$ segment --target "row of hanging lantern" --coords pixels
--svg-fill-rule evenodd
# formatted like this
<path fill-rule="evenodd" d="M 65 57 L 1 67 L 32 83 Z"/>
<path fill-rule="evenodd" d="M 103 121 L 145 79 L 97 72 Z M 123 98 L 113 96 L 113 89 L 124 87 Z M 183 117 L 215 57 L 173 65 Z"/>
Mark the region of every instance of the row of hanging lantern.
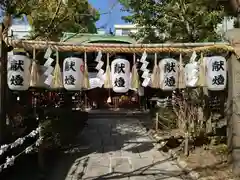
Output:
<path fill-rule="evenodd" d="M 33 61 L 28 57 L 24 55 L 13 55 L 8 58 L 8 85 L 11 90 L 22 91 L 27 90 L 31 87 L 41 87 L 43 84 L 38 82 L 42 80 L 40 76 L 46 76 L 44 84 L 53 89 L 60 88 L 64 87 L 65 89 L 73 91 L 85 89 L 89 89 L 90 87 L 88 74 L 87 63 L 87 57 L 85 52 L 84 59 L 79 58 L 75 57 L 71 57 L 64 59 L 63 64 L 63 72 L 61 72 L 59 61 L 58 53 L 56 53 L 56 64 L 54 69 L 51 64 L 54 60 L 48 56 L 48 58 L 44 65 L 45 71 L 42 75 L 35 59 L 35 50 L 33 53 Z M 103 83 L 105 88 L 112 88 L 116 92 L 127 92 L 129 89 L 130 83 L 129 79 L 130 75 L 130 64 L 128 60 L 122 59 L 115 59 L 110 66 L 109 61 L 109 54 L 107 54 L 107 66 L 105 74 L 104 83 Z"/>
<path fill-rule="evenodd" d="M 155 61 L 152 75 L 147 68 L 148 62 L 146 62 L 146 53 L 144 53 L 140 61 L 143 63 L 142 68 L 144 81 L 141 86 L 150 86 L 153 88 L 160 88 L 167 91 L 177 89 L 175 88 L 183 89 L 187 87 L 207 86 L 209 90 L 222 90 L 226 87 L 227 75 L 227 70 L 226 59 L 221 56 L 203 57 L 202 54 L 200 60 L 196 63 L 196 54 L 192 56 L 189 63 L 184 67 L 181 54 L 178 61 L 172 58 L 166 58 L 157 63 L 157 54 L 155 54 Z M 44 83 L 53 88 L 61 88 L 63 87 L 68 90 L 77 90 L 88 89 L 90 85 L 88 75 L 86 52 L 84 58 L 84 59 L 73 57 L 66 58 L 63 62 L 63 73 L 61 73 L 59 62 L 58 52 L 56 55 L 56 64 L 54 68 L 47 63 L 47 70 L 43 73 L 48 76 Z M 140 87 L 139 76 L 137 71 L 135 55 L 134 54 L 132 72 L 130 72 L 130 64 L 128 60 L 120 58 L 113 60 L 110 66 L 109 61 L 109 54 L 107 54 L 107 64 L 103 80 L 104 88 L 113 89 L 113 91 L 120 93 L 124 93 L 131 89 L 137 89 Z M 39 69 L 35 59 L 35 50 L 33 53 L 33 62 L 27 56 L 21 55 L 14 55 L 8 59 L 8 85 L 11 90 L 17 90 L 21 91 L 26 90 L 31 86 L 36 87 L 40 78 Z M 104 64 L 99 58 L 97 61 L 101 66 L 97 68 L 102 75 L 104 72 L 100 67 Z"/>
<path fill-rule="evenodd" d="M 179 89 L 183 89 L 187 87 L 206 87 L 210 90 L 215 91 L 220 91 L 225 89 L 227 82 L 227 62 L 225 58 L 220 56 L 203 57 L 202 53 L 199 62 L 195 61 L 197 55 L 192 55 L 196 57 L 190 59 L 190 62 L 184 66 L 183 63 L 182 56 L 180 53 L 179 61 L 171 58 L 166 58 L 161 60 L 158 65 L 155 60 L 155 63 L 151 77 L 151 86 L 155 88 L 160 88 L 164 90 L 173 90 L 177 88 Z"/>
<path fill-rule="evenodd" d="M 214 91 L 220 91 L 225 89 L 227 84 L 227 62 L 225 58 L 225 57 L 220 56 L 216 56 L 204 57 L 201 53 L 201 57 L 199 61 L 200 62 L 190 61 L 191 62 L 185 65 L 185 78 L 186 86 L 189 87 L 206 86 L 209 90 Z"/>

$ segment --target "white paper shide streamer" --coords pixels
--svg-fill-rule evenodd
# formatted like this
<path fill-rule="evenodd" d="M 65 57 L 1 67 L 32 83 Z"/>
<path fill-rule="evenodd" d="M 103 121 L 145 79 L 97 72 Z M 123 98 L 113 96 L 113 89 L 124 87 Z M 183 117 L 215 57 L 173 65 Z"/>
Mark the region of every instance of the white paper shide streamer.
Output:
<path fill-rule="evenodd" d="M 19 138 L 12 143 L 10 144 L 5 144 L 0 146 L 0 156 L 10 149 L 12 149 L 19 146 L 23 144 L 27 138 L 31 137 L 32 138 L 38 135 L 40 131 L 40 130 L 39 126 L 37 129 L 32 131 L 27 135 L 24 137 Z"/>
<path fill-rule="evenodd" d="M 199 63 L 195 61 L 197 57 L 197 55 L 195 51 L 192 54 L 191 59 L 190 57 L 190 61 L 189 63 L 185 65 L 184 71 L 185 75 L 185 79 L 186 87 L 197 87 L 197 85 L 199 78 Z"/>
<path fill-rule="evenodd" d="M 53 77 L 52 73 L 54 69 L 51 65 L 55 60 L 52 58 L 51 57 L 51 56 L 53 52 L 51 48 L 48 48 L 46 52 L 45 51 L 44 59 L 46 59 L 45 63 L 44 64 L 41 68 L 44 73 L 43 74 L 40 78 L 41 78 L 41 81 L 43 81 L 42 86 L 45 87 L 46 87 L 46 84 L 48 88 L 51 84 L 53 79 Z"/>
<path fill-rule="evenodd" d="M 144 87 L 146 87 L 150 84 L 151 78 L 151 74 L 150 74 L 148 69 L 147 68 L 147 67 L 149 63 L 150 62 L 146 61 L 147 57 L 147 53 L 145 51 L 142 55 L 141 60 L 140 58 L 140 63 L 141 61 L 142 65 L 140 69 L 142 72 L 143 70 L 142 78 L 144 79 L 142 83 L 143 88 Z"/>
<path fill-rule="evenodd" d="M 128 60 L 122 59 L 115 59 L 111 64 L 111 71 L 112 83 L 113 91 L 119 93 L 124 93 L 128 91 L 130 87 L 130 64 Z"/>
<path fill-rule="evenodd" d="M 104 82 L 104 70 L 102 68 L 104 64 L 105 63 L 101 60 L 102 58 L 102 53 L 103 52 L 99 51 L 97 56 L 95 60 L 95 62 L 99 62 L 98 63 L 95 68 L 98 72 L 97 75 L 97 79 L 98 77 L 103 84 Z"/>
<path fill-rule="evenodd" d="M 15 163 L 15 161 L 18 156 L 18 155 L 16 156 L 12 155 L 11 157 L 7 157 L 6 160 L 6 162 L 0 165 L 0 173 L 5 169 L 6 169 L 14 165 Z M 38 147 L 41 144 L 43 139 L 40 137 L 39 137 L 36 142 L 32 145 L 28 146 L 21 154 L 29 154 L 36 148 L 34 147 Z"/>
<path fill-rule="evenodd" d="M 84 64 L 83 59 L 74 57 L 70 57 L 65 59 L 64 58 L 63 67 L 63 75 L 64 83 L 63 81 L 64 87 L 65 89 L 70 90 L 82 90 L 83 80 Z"/>
<path fill-rule="evenodd" d="M 20 154 L 13 156 L 15 155 L 10 156 L 7 157 L 5 163 L 1 164 L 0 165 L 0 173 L 5 169 L 6 169 L 11 166 L 13 166 L 17 157 L 22 154 L 27 154 L 31 153 L 34 149 L 34 147 L 38 147 L 42 142 L 43 141 L 43 137 L 39 137 L 36 141 L 36 142 L 29 146 L 22 152 Z M 1 146 L 0 149 L 0 156 L 4 153 L 10 149 L 12 149 L 21 145 L 22 145 L 27 138 L 32 137 L 32 138 L 37 136 L 39 134 L 40 130 L 39 126 L 36 130 L 34 130 L 24 137 L 20 138 L 19 138 L 14 142 L 10 144 L 6 144 Z"/>
<path fill-rule="evenodd" d="M 26 90 L 29 88 L 30 78 L 30 71 L 31 61 L 27 56 L 21 55 L 13 55 L 12 57 L 8 58 L 7 72 L 8 78 L 8 85 L 11 90 L 22 91 Z"/>
<path fill-rule="evenodd" d="M 220 56 L 211 56 L 213 57 L 208 57 L 206 58 L 207 70 L 207 86 L 209 90 L 216 91 L 220 91 L 225 89 L 227 81 L 227 67 L 226 60 L 224 57 Z"/>
<path fill-rule="evenodd" d="M 198 62 L 192 62 L 194 63 L 189 63 L 185 65 L 185 78 L 186 86 L 189 87 L 197 87 L 197 85 L 199 77 L 199 66 Z"/>
<path fill-rule="evenodd" d="M 164 58 L 166 59 L 162 59 L 159 63 L 159 66 L 161 70 L 160 73 L 160 83 L 161 89 L 168 91 L 175 90 L 177 85 L 178 73 L 178 64 L 177 60 L 170 58 Z"/>

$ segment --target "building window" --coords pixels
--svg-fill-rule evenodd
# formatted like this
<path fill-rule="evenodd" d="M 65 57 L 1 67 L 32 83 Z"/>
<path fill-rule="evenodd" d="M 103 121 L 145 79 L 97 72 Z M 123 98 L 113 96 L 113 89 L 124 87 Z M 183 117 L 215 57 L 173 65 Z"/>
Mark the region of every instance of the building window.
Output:
<path fill-rule="evenodd" d="M 126 36 L 129 35 L 130 31 L 130 30 L 123 29 L 122 31 L 122 35 Z"/>

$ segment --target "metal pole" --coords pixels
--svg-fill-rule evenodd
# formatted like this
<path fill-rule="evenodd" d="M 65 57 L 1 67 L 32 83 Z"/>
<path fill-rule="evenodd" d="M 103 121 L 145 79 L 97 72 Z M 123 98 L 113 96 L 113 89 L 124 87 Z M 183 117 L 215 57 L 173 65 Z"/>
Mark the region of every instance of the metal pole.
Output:
<path fill-rule="evenodd" d="M 156 113 L 156 117 L 155 126 L 155 130 L 158 131 L 158 127 L 159 119 L 159 115 L 160 114 Z"/>
<path fill-rule="evenodd" d="M 0 65 L 0 144 L 1 144 L 5 141 L 6 135 L 6 123 L 7 99 L 7 93 L 6 95 L 7 89 L 7 64 L 8 52 L 8 48 L 5 42 L 1 39 L 1 53 L 0 58 L 1 56 Z M 1 32 L 4 30 L 4 26 L 2 23 Z"/>
<path fill-rule="evenodd" d="M 238 12 L 237 17 L 237 28 L 240 28 L 240 12 Z"/>

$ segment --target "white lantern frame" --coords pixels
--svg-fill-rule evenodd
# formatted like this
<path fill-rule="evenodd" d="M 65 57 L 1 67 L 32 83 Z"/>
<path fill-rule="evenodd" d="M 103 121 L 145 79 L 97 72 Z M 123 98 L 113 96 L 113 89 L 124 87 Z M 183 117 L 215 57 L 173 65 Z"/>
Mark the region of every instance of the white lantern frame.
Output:
<path fill-rule="evenodd" d="M 30 76 L 31 60 L 28 56 L 24 55 L 13 55 L 10 57 L 8 57 L 7 70 L 7 78 L 8 78 L 7 82 L 9 89 L 16 91 L 25 91 L 29 89 L 30 85 Z M 15 80 L 15 83 L 19 83 L 22 85 L 14 85 L 13 82 Z M 12 65 L 13 61 L 15 61 L 21 64 L 13 64 Z M 12 79 L 14 76 L 16 79 Z M 14 68 L 15 68 L 15 70 L 11 69 Z"/>
<path fill-rule="evenodd" d="M 227 61 L 225 57 L 221 56 L 212 56 L 210 57 L 206 57 L 204 58 L 206 65 L 206 83 L 209 90 L 214 91 L 221 91 L 225 89 L 227 84 Z"/>
<path fill-rule="evenodd" d="M 72 57 L 67 57 L 69 58 L 65 58 L 63 62 L 63 83 L 64 87 L 66 90 L 75 91 L 81 90 L 83 86 L 83 80 L 84 66 L 84 62 L 82 58 Z M 69 77 L 68 81 L 70 84 L 68 84 L 67 85 L 65 77 Z M 75 80 L 75 84 L 71 84 L 72 82 L 70 82 L 74 80 Z M 70 67 L 66 67 L 66 64 L 69 63 L 68 66 Z M 72 63 L 74 64 L 71 64 Z M 75 67 L 72 67 L 73 66 Z M 69 70 L 66 70 L 67 69 Z"/>
<path fill-rule="evenodd" d="M 130 79 L 130 62 L 127 60 L 122 58 L 118 58 L 114 60 L 113 60 L 111 64 L 111 76 L 113 91 L 117 93 L 126 93 L 129 89 L 131 84 Z M 115 73 L 115 66 L 120 63 L 123 64 L 124 64 L 124 69 L 125 73 L 121 72 L 117 73 Z M 117 79 L 120 79 L 124 81 L 125 83 L 124 87 L 116 87 L 115 83 Z M 121 66 L 120 68 L 122 68 Z"/>
<path fill-rule="evenodd" d="M 172 91 L 176 89 L 177 87 L 178 76 L 178 72 L 179 66 L 178 61 L 172 58 L 166 58 L 162 59 L 159 63 L 160 73 L 160 88 L 165 91 Z M 165 69 L 165 64 L 167 64 L 168 63 L 173 63 L 175 64 L 174 68 L 175 66 L 175 72 L 173 71 L 164 73 Z M 174 86 L 166 86 L 165 83 L 167 81 L 167 77 L 169 82 L 174 83 Z M 173 78 L 175 79 L 172 79 Z"/>

